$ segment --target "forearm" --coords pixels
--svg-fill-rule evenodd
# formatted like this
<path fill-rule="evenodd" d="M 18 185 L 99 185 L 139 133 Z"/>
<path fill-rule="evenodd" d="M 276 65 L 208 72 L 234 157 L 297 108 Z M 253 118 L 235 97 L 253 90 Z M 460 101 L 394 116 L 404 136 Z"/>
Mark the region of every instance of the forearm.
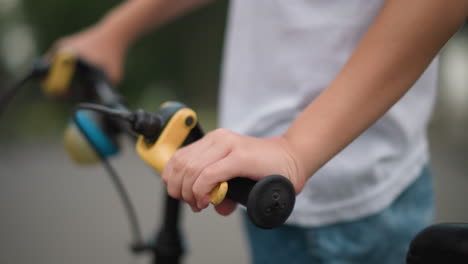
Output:
<path fill-rule="evenodd" d="M 309 176 L 315 172 L 329 160 L 357 137 L 387 111 L 392 105 L 398 101 L 420 76 L 446 42 L 464 22 L 468 11 L 468 0 L 388 0 L 381 12 L 346 64 L 336 78 L 305 110 L 293 123 L 284 136 L 290 145 L 298 163 Z"/>
<path fill-rule="evenodd" d="M 125 47 L 130 45 L 133 41 L 146 32 L 167 23 L 180 16 L 211 1 L 209 0 L 129 0 L 109 12 L 98 24 L 96 28 L 103 34 L 107 35 L 109 39 Z"/>

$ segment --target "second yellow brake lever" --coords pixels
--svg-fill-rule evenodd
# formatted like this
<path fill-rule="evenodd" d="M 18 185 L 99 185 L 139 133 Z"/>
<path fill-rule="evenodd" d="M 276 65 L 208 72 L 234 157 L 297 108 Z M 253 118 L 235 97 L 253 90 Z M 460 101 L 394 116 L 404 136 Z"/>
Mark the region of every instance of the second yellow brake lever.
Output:
<path fill-rule="evenodd" d="M 58 52 L 52 57 L 50 70 L 47 76 L 42 85 L 45 93 L 46 94 L 51 97 L 62 97 L 67 94 L 75 73 L 78 59 L 77 56 L 69 52 L 63 51 Z"/>

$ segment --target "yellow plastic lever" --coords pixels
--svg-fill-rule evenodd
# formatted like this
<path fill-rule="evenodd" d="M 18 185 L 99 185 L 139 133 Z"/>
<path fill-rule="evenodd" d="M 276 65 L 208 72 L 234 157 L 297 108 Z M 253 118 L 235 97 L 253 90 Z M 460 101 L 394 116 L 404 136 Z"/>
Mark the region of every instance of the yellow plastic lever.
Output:
<path fill-rule="evenodd" d="M 49 72 L 47 77 L 43 83 L 43 89 L 46 94 L 51 97 L 59 97 L 63 96 L 67 93 L 73 78 L 76 68 L 77 58 L 74 54 L 65 51 L 61 51 L 56 53 L 53 57 L 52 64 Z"/>
<path fill-rule="evenodd" d="M 195 126 L 197 121 L 195 112 L 192 109 L 184 108 L 176 112 L 170 120 L 156 142 L 152 144 L 145 143 L 143 136 L 140 136 L 137 142 L 137 151 L 141 158 L 160 173 L 162 173 L 166 164 L 179 147 L 181 146 L 193 127 Z M 192 118 L 191 124 L 187 125 L 186 119 Z"/>
<path fill-rule="evenodd" d="M 160 175 L 163 171 L 165 166 L 177 149 L 180 148 L 191 131 L 197 123 L 197 116 L 194 111 L 188 108 L 182 108 L 174 114 L 155 143 L 149 144 L 144 141 L 144 137 L 140 135 L 136 146 L 137 152 L 143 160 L 155 169 Z M 216 205 L 222 202 L 227 194 L 228 186 L 227 182 L 222 182 L 211 191 L 210 195 L 211 197 L 210 202 L 215 205 Z"/>

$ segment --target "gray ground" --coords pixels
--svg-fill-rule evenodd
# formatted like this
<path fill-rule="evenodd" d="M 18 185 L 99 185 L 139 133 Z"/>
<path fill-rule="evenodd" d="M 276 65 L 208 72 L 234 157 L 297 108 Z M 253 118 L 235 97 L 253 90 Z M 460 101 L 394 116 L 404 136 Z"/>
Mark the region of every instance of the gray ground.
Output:
<path fill-rule="evenodd" d="M 2 213 L 0 229 L 0 263 L 30 263 L 34 260 L 39 263 L 148 263 L 141 258 L 133 258 L 126 249 L 130 238 L 128 225 L 121 205 L 115 192 L 102 168 L 98 166 L 89 168 L 75 167 L 68 159 L 60 145 L 46 143 L 36 143 L 32 145 L 2 145 L 0 155 L 0 173 L 2 180 L 0 187 L 0 209 Z M 189 245 L 189 263 L 246 263 L 246 258 L 238 216 L 226 217 L 215 216 L 212 210 L 196 215 L 184 207 L 184 228 Z M 162 188 L 158 177 L 129 150 L 124 156 L 113 162 L 124 179 L 138 208 L 138 212 L 143 223 L 145 234 L 150 235 L 159 221 Z"/>

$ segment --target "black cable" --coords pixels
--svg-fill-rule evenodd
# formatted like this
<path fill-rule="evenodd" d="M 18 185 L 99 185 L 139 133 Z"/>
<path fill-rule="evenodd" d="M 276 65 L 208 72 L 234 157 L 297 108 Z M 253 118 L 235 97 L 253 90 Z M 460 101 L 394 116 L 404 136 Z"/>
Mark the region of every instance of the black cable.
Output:
<path fill-rule="evenodd" d="M 7 91 L 0 96 L 0 118 L 8 105 L 13 99 L 22 87 L 31 79 L 44 76 L 49 70 L 50 66 L 47 61 L 42 59 L 38 59 L 38 60 L 34 62 L 31 69 L 24 75 L 22 79 L 13 84 Z"/>
<path fill-rule="evenodd" d="M 108 160 L 104 158 L 105 159 L 101 159 L 101 160 L 111 179 L 111 180 L 115 186 L 118 193 L 125 208 L 132 232 L 134 239 L 133 245 L 143 245 L 144 241 L 135 208 L 123 183 L 121 179 L 116 172 Z"/>
<path fill-rule="evenodd" d="M 134 116 L 132 112 L 127 111 L 123 110 L 113 109 L 109 107 L 95 104 L 91 103 L 80 103 L 74 108 L 77 110 L 90 110 L 95 111 L 106 115 L 107 116 L 119 119 L 123 119 L 129 122 L 131 122 L 134 120 Z"/>
<path fill-rule="evenodd" d="M 34 72 L 32 71 L 27 74 L 21 79 L 17 82 L 12 85 L 5 93 L 0 96 L 0 117 L 1 117 L 7 107 L 22 87 L 33 77 L 34 77 Z"/>
<path fill-rule="evenodd" d="M 108 117 L 117 119 L 121 121 L 123 120 L 127 121 L 129 126 L 132 132 L 142 136 L 149 142 L 154 142 L 160 134 L 163 126 L 163 122 L 160 115 L 152 114 L 145 111 L 141 109 L 136 110 L 135 112 L 131 112 L 121 105 L 118 109 L 107 106 L 91 103 L 79 103 L 75 108 L 75 112 L 79 110 L 90 110 L 98 112 L 104 114 Z"/>
<path fill-rule="evenodd" d="M 130 226 L 134 239 L 134 245 L 143 245 L 144 241 L 135 208 L 123 183 L 121 179 L 115 170 L 107 159 L 99 152 L 97 148 L 93 143 L 88 136 L 84 131 L 77 119 L 76 110 L 73 113 L 73 119 L 78 128 L 85 137 L 88 142 L 92 147 L 98 156 L 107 172 L 110 177 L 111 182 L 113 183 L 124 207 L 125 212 L 126 211 Z M 90 104 L 89 106 L 93 106 L 88 108 L 88 104 L 80 104 L 80 106 L 85 106 L 78 109 L 86 109 L 93 110 L 107 114 L 109 109 L 105 108 L 101 109 L 101 108 L 95 105 Z M 118 111 L 119 113 L 115 112 L 115 114 L 120 115 L 124 111 Z M 106 111 L 100 111 L 104 109 Z"/>

